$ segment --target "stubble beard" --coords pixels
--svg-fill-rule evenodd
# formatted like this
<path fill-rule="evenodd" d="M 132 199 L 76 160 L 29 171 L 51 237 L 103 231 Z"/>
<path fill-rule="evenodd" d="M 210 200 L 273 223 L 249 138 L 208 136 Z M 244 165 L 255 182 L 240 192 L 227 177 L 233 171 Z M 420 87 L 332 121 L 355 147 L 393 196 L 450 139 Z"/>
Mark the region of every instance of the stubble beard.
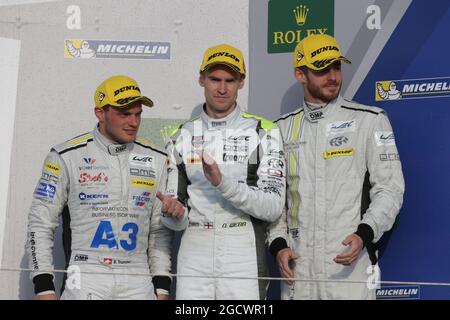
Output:
<path fill-rule="evenodd" d="M 339 84 L 339 89 L 335 92 L 325 93 L 325 89 L 315 85 L 310 82 L 307 83 L 307 88 L 311 96 L 316 99 L 320 100 L 327 103 L 337 98 L 340 92 L 341 88 L 341 84 Z"/>

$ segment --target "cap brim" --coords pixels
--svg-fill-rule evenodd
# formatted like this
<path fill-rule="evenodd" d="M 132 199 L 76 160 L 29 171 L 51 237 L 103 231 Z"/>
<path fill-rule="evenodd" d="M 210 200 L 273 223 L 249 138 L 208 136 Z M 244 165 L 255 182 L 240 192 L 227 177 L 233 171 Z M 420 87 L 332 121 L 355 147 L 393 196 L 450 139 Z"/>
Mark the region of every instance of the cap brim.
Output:
<path fill-rule="evenodd" d="M 308 64 L 307 67 L 313 70 L 318 71 L 325 69 L 337 61 L 342 61 L 346 63 L 351 64 L 351 61 L 343 56 L 340 56 L 340 57 L 332 59 L 326 64 L 323 67 L 319 68 L 316 67 L 312 64 Z"/>
<path fill-rule="evenodd" d="M 338 59 L 347 63 L 347 64 L 351 64 L 351 61 L 343 56 L 340 56 Z"/>
<path fill-rule="evenodd" d="M 154 105 L 152 100 L 147 97 L 143 96 L 141 98 L 136 101 L 141 101 L 142 103 L 143 104 L 149 107 L 153 107 L 153 105 Z"/>
<path fill-rule="evenodd" d="M 245 77 L 245 74 L 241 72 L 241 71 L 239 68 L 232 64 L 225 62 L 219 61 L 221 62 L 213 62 L 209 64 L 206 65 L 201 72 L 205 72 L 206 71 L 214 66 L 219 65 L 224 65 L 230 68 L 234 71 L 241 75 L 241 76 Z"/>
<path fill-rule="evenodd" d="M 114 107 L 121 108 L 127 107 L 128 106 L 136 102 L 140 102 L 144 105 L 150 107 L 154 106 L 153 105 L 153 101 L 147 97 L 145 96 L 141 96 L 139 97 L 135 97 L 135 99 L 129 99 L 131 100 L 124 104 L 108 104 Z"/>

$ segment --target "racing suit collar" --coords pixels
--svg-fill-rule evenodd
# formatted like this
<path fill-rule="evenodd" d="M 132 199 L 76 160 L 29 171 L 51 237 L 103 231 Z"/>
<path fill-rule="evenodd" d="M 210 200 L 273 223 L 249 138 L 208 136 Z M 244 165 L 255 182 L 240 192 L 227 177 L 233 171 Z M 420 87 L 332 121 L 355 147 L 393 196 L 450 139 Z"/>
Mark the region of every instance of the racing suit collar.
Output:
<path fill-rule="evenodd" d="M 132 148 L 133 143 L 125 144 L 118 144 L 113 142 L 102 134 L 100 132 L 98 129 L 98 125 L 94 129 L 93 133 L 94 135 L 94 139 L 97 143 L 100 148 L 106 152 L 111 155 L 118 155 L 131 150 Z"/>
<path fill-rule="evenodd" d="M 241 114 L 242 112 L 240 107 L 237 103 L 236 106 L 235 110 L 225 117 L 219 119 L 215 118 L 212 118 L 208 116 L 205 110 L 206 108 L 206 103 L 205 105 L 204 103 L 203 108 L 201 115 L 202 121 L 207 125 L 207 129 L 221 129 L 229 127 Z"/>
<path fill-rule="evenodd" d="M 309 121 L 313 123 L 319 122 L 317 121 L 326 117 L 326 115 L 327 111 L 331 108 L 332 108 L 341 101 L 342 98 L 339 95 L 337 98 L 323 105 L 312 104 L 305 101 L 303 105 L 304 109 L 305 118 Z"/>

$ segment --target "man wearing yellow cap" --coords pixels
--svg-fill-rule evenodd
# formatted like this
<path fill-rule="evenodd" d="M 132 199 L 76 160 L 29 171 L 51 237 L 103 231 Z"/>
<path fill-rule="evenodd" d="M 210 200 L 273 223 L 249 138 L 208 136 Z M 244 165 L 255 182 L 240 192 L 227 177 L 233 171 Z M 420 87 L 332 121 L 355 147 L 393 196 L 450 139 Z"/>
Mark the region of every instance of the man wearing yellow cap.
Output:
<path fill-rule="evenodd" d="M 374 299 L 376 284 L 372 282 L 379 275 L 377 263 L 376 243 L 384 233 L 392 227 L 403 201 L 404 183 L 399 157 L 391 125 L 384 110 L 363 105 L 344 99 L 339 95 L 342 83 L 341 62 L 351 63 L 341 53 L 338 43 L 333 37 L 326 35 L 312 35 L 302 40 L 297 46 L 293 54 L 294 74 L 304 91 L 304 102 L 302 107 L 276 120 L 282 133 L 287 164 L 287 203 L 283 218 L 273 225 L 269 236 L 270 250 L 276 258 L 282 277 L 295 278 L 308 281 L 285 280 L 282 284 L 282 299 Z"/>
<path fill-rule="evenodd" d="M 181 217 L 168 214 L 163 222 L 169 227 L 176 230 L 184 229 L 177 261 L 177 282 L 176 299 L 265 299 L 267 283 L 257 278 L 266 275 L 265 248 L 265 231 L 267 222 L 272 222 L 280 217 L 285 199 L 285 165 L 278 127 L 268 120 L 246 113 L 237 103 L 238 90 L 243 87 L 246 74 L 243 56 L 240 50 L 225 44 L 206 49 L 200 69 L 199 84 L 204 88 L 205 102 L 200 116 L 185 123 L 173 132 L 167 144 L 169 160 L 168 192 L 178 197 L 188 209 Z"/>
<path fill-rule="evenodd" d="M 67 264 L 70 270 L 61 299 L 153 299 L 156 294 L 159 299 L 167 299 L 170 282 L 170 251 L 172 232 L 160 223 L 160 202 L 156 198 L 157 190 L 163 190 L 166 184 L 167 158 L 165 153 L 156 149 L 136 136 L 141 121 L 142 105 L 153 106 L 153 102 L 142 94 L 136 81 L 126 76 L 114 76 L 105 80 L 94 93 L 95 111 L 98 122 L 93 131 L 76 137 L 52 148 L 44 162 L 41 176 L 36 187 L 29 215 L 28 236 L 28 246 L 30 265 L 37 299 L 55 299 L 52 251 L 54 232 L 59 223 L 59 215 L 63 215 L 63 234 Z"/>

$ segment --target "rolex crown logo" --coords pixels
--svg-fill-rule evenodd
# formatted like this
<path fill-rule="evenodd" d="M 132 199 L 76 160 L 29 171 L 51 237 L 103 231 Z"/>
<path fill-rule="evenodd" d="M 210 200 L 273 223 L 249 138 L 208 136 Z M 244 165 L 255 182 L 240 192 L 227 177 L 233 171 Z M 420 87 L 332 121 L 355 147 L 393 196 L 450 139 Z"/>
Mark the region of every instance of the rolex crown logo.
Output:
<path fill-rule="evenodd" d="M 296 9 L 293 10 L 295 16 L 296 22 L 298 26 L 303 26 L 306 22 L 307 17 L 309 10 L 309 8 L 304 5 L 299 5 L 301 6 L 297 6 Z"/>

